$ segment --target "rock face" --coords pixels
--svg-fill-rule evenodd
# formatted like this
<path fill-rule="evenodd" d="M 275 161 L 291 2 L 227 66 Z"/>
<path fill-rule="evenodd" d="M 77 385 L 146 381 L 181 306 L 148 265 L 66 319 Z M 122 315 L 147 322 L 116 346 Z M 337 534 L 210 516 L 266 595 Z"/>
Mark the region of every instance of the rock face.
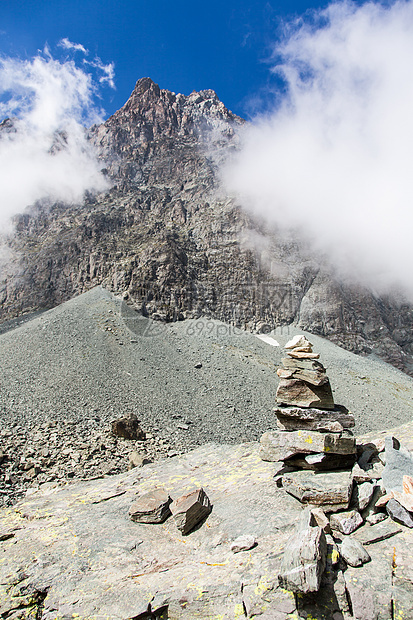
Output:
<path fill-rule="evenodd" d="M 210 89 L 184 96 L 161 89 L 147 77 L 138 81 L 127 103 L 102 125 L 91 128 L 90 139 L 99 151 L 104 171 L 112 187 L 104 194 L 86 196 L 82 205 L 53 204 L 50 208 L 40 204 L 16 218 L 16 234 L 9 242 L 9 262 L 0 266 L 0 321 L 42 308 L 50 308 L 99 284 L 125 297 L 145 314 L 168 321 L 184 317 L 212 316 L 251 329 L 293 323 L 328 338 L 354 352 L 367 354 L 373 352 L 402 369 L 410 371 L 413 351 L 413 315 L 410 305 L 402 298 L 379 298 L 369 291 L 339 282 L 321 257 L 310 252 L 294 236 L 268 229 L 245 214 L 220 186 L 216 167 L 238 145 L 236 130 L 243 125 L 243 120 L 231 113 Z M 9 121 L 1 126 L 2 131 L 9 130 Z"/>

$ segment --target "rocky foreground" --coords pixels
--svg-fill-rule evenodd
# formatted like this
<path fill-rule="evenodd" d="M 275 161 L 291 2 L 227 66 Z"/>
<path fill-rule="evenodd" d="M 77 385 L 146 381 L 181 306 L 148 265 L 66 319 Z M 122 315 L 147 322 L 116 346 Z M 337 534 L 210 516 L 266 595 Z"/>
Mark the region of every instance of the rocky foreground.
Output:
<path fill-rule="evenodd" d="M 286 553 L 306 513 L 306 506 L 280 486 L 274 476 L 274 463 L 261 460 L 257 442 L 235 446 L 207 445 L 186 454 L 133 469 L 129 472 L 96 480 L 73 482 L 62 487 L 55 482 L 49 483 L 1 514 L 0 617 L 11 620 L 33 617 L 43 620 L 92 620 L 228 618 L 256 617 L 262 620 L 283 620 L 296 618 L 382 620 L 413 617 L 413 530 L 392 520 L 384 512 L 382 521 L 372 525 L 366 521 L 348 536 L 334 526 L 330 536 L 334 544 L 330 549 L 319 592 L 297 595 L 280 586 L 279 579 Z M 172 517 L 160 524 L 138 523 L 129 518 L 129 509 L 137 498 L 160 486 L 174 499 L 202 487 L 212 503 L 212 512 L 190 534 L 182 535 Z M 348 553 L 349 540 L 351 549 L 362 544 L 370 559 L 358 567 L 351 566 Z M 390 432 L 411 450 L 413 425 L 409 424 Z M 372 447 L 372 436 L 358 439 L 358 457 Z M 254 545 L 233 545 L 240 536 L 254 538 Z M 374 440 L 379 447 L 385 432 L 375 434 Z"/>

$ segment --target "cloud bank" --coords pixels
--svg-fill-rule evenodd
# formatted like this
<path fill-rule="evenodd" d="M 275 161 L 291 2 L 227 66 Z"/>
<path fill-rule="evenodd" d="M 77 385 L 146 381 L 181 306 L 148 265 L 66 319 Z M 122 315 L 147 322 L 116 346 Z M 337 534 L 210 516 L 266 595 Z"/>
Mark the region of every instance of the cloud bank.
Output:
<path fill-rule="evenodd" d="M 0 57 L 0 119 L 5 119 L 0 126 L 0 231 L 7 232 L 11 230 L 11 218 L 38 200 L 73 202 L 81 200 L 86 190 L 99 191 L 107 188 L 107 183 L 100 171 L 102 166 L 86 138 L 85 126 L 102 121 L 102 111 L 94 104 L 97 93 L 96 83 L 102 76 L 95 76 L 83 66 L 79 68 L 74 61 L 66 58 L 61 61 L 53 58 L 47 48 L 31 60 Z M 106 66 L 97 58 L 93 67 L 101 73 L 105 82 L 109 74 L 113 79 L 113 65 Z M 80 44 L 74 44 L 65 39 L 60 44 L 65 50 L 87 53 Z"/>
<path fill-rule="evenodd" d="M 284 38 L 274 49 L 272 70 L 281 87 L 272 113 L 255 119 L 243 132 L 241 150 L 223 172 L 226 187 L 236 195 L 244 207 L 278 226 L 297 229 L 310 240 L 315 250 L 325 255 L 344 276 L 350 275 L 379 292 L 400 286 L 413 298 L 413 242 L 413 1 L 385 5 L 367 2 L 361 6 L 348 2 L 336 3 L 304 20 L 285 25 Z"/>

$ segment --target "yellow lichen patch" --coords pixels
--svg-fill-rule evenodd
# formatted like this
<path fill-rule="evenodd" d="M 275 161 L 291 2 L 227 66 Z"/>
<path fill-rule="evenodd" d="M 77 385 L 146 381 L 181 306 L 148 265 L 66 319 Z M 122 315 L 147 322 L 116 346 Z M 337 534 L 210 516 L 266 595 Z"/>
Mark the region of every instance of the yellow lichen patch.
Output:
<path fill-rule="evenodd" d="M 331 554 L 331 558 L 332 564 L 336 564 L 338 562 L 339 556 L 339 552 L 335 549 L 333 549 Z"/>
<path fill-rule="evenodd" d="M 234 618 L 236 619 L 241 617 L 245 617 L 243 605 L 241 604 L 236 604 L 234 610 Z"/>
<path fill-rule="evenodd" d="M 268 581 L 266 575 L 262 576 L 261 577 L 254 591 L 256 595 L 260 596 L 264 593 L 272 588 L 274 586 L 269 582 Z"/>
<path fill-rule="evenodd" d="M 312 437 L 310 435 L 305 439 L 305 443 L 312 444 L 313 442 Z"/>

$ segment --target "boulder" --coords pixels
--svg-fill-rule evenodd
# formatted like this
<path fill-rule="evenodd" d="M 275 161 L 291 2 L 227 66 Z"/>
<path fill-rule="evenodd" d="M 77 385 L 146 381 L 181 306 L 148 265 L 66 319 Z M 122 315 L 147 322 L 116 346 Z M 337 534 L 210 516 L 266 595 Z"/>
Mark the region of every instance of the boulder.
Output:
<path fill-rule="evenodd" d="M 172 501 L 167 492 L 162 488 L 157 488 L 145 494 L 144 494 L 134 501 L 129 510 L 129 515 L 132 521 L 140 523 L 161 523 L 167 519 L 171 514 L 170 505 Z"/>
<path fill-rule="evenodd" d="M 280 379 L 276 394 L 276 400 L 278 404 L 291 405 L 301 407 L 312 407 L 329 410 L 334 408 L 334 401 L 330 384 L 328 379 L 321 386 L 312 385 L 304 381 L 297 379 Z"/>
<path fill-rule="evenodd" d="M 120 418 L 112 422 L 111 426 L 112 434 L 116 436 L 131 440 L 143 440 L 147 437 L 144 432 L 139 425 L 139 421 L 136 415 L 133 414 L 128 417 Z"/>
<path fill-rule="evenodd" d="M 279 583 L 281 587 L 287 590 L 299 593 L 317 592 L 320 587 L 322 575 L 326 564 L 327 548 L 325 533 L 321 527 L 309 527 L 299 531 L 289 539 L 285 548 L 280 572 L 278 576 Z"/>
<path fill-rule="evenodd" d="M 170 509 L 178 529 L 185 535 L 192 531 L 206 516 L 210 514 L 212 507 L 208 497 L 202 488 L 200 488 L 186 495 L 181 496 L 171 504 Z"/>
<path fill-rule="evenodd" d="M 385 456 L 386 464 L 382 473 L 383 485 L 386 491 L 386 492 L 395 491 L 403 492 L 403 475 L 413 476 L 413 458 L 412 453 L 402 446 L 398 440 L 394 437 L 386 437 L 385 442 Z"/>
<path fill-rule="evenodd" d="M 335 432 L 339 433 L 345 429 L 349 429 L 355 426 L 354 415 L 350 414 L 346 408 L 336 405 L 335 409 L 331 410 L 321 410 L 317 408 L 307 408 L 289 407 L 275 408 L 274 411 L 277 417 L 277 425 L 280 430 L 310 430 L 322 432 Z"/>

